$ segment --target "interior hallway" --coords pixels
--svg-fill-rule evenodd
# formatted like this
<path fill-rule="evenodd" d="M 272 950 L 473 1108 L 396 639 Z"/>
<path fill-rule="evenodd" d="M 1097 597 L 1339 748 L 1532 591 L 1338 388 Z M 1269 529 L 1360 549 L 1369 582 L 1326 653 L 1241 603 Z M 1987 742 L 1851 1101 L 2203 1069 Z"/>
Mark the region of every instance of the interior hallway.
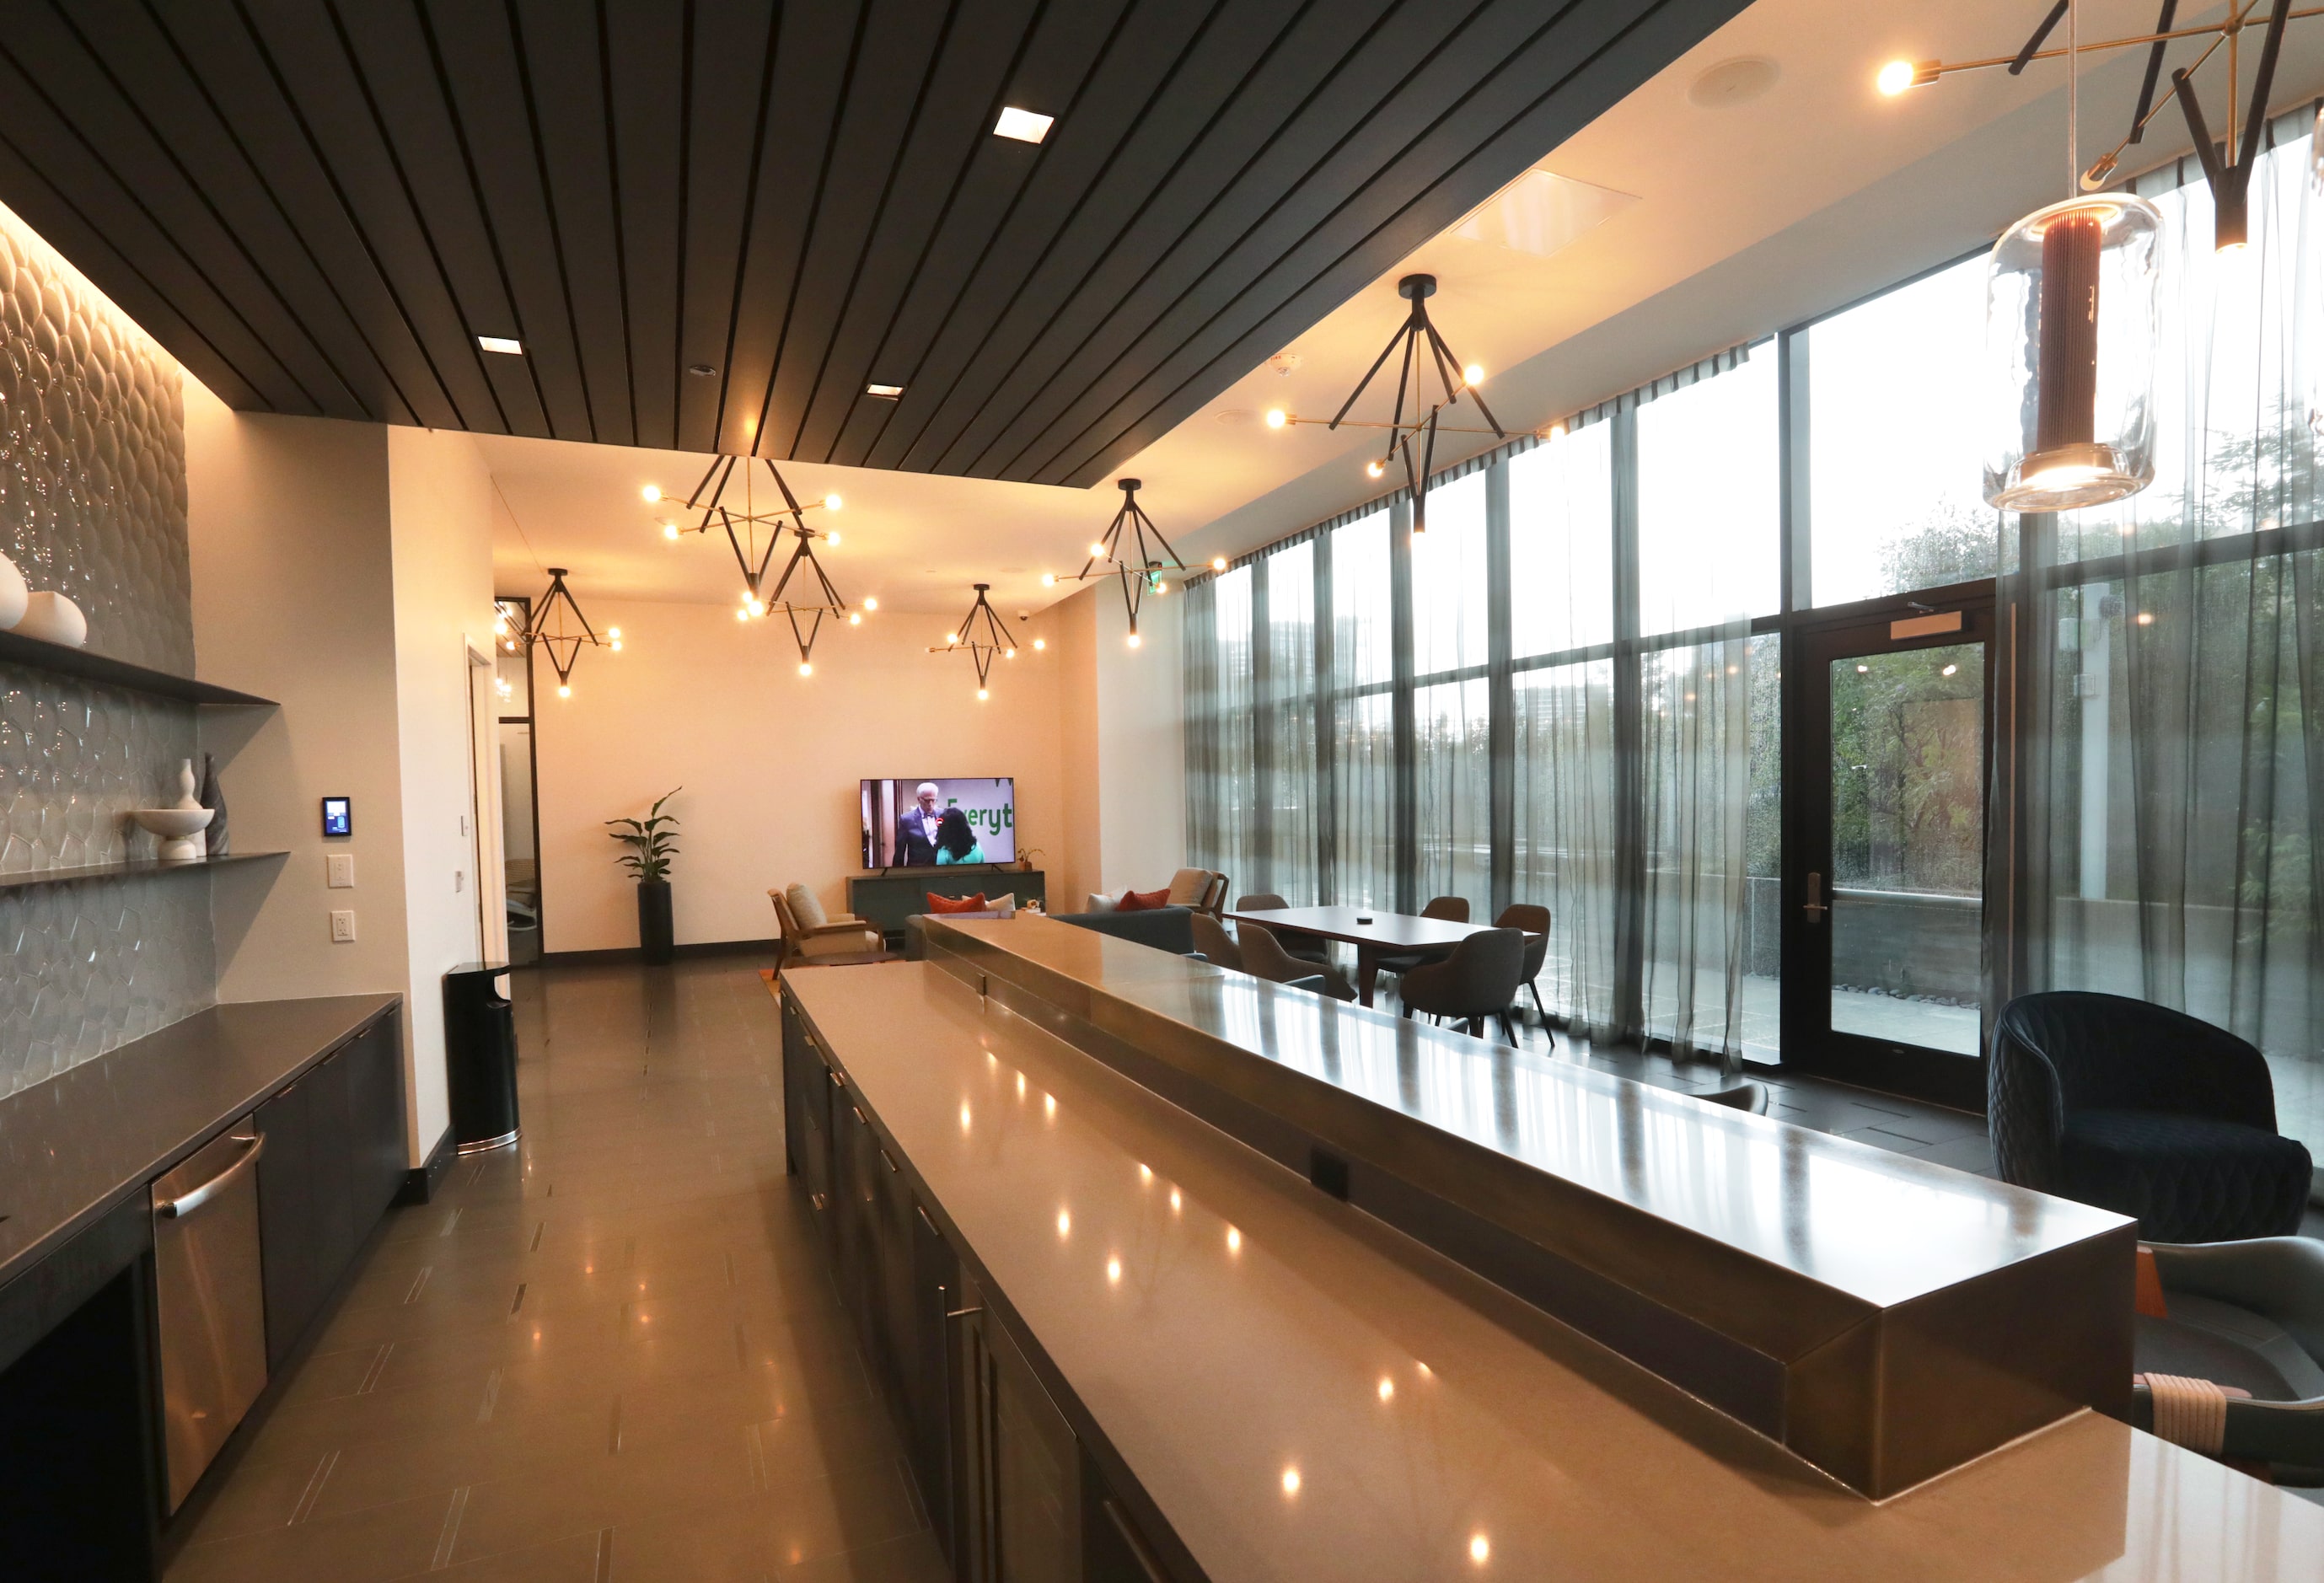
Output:
<path fill-rule="evenodd" d="M 520 1146 L 456 1164 L 433 1204 L 392 1211 L 337 1311 L 215 1494 L 167 1574 L 172 1583 L 366 1582 L 422 1575 L 546 1583 L 649 1580 L 911 1583 L 945 1575 L 810 1231 L 806 1208 L 783 1173 L 778 1020 L 752 960 L 726 956 L 650 971 L 630 965 L 515 973 L 524 1133 Z"/>

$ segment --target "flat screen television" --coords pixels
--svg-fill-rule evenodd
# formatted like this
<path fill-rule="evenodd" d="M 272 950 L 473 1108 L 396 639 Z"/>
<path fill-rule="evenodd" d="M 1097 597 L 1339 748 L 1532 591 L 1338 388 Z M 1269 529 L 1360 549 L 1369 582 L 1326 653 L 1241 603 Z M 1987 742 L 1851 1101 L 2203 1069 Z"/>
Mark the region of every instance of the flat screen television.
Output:
<path fill-rule="evenodd" d="M 1013 778 L 862 779 L 861 796 L 863 864 L 867 870 L 1010 862 L 1017 859 Z M 955 856 L 963 824 L 972 842 Z M 953 809 L 962 816 L 955 822 L 945 817 Z"/>

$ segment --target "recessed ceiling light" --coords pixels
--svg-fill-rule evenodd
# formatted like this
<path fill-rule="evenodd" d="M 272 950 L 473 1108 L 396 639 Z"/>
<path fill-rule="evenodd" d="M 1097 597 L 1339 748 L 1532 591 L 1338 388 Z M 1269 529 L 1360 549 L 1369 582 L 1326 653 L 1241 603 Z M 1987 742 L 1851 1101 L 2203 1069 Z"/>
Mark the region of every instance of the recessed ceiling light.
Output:
<path fill-rule="evenodd" d="M 514 338 L 489 336 L 478 336 L 477 342 L 482 350 L 493 353 L 514 355 L 522 355 L 523 348 L 521 343 Z"/>
<path fill-rule="evenodd" d="M 1043 143 L 1054 123 L 1053 117 L 1009 106 L 1002 110 L 994 128 L 995 135 L 1036 144 Z"/>
<path fill-rule="evenodd" d="M 1744 57 L 1722 61 L 1702 73 L 1689 87 L 1688 97 L 1696 106 L 1713 110 L 1740 106 L 1763 97 L 1782 77 L 1781 68 L 1774 61 L 1763 57 Z"/>
<path fill-rule="evenodd" d="M 888 399 L 899 399 L 904 391 L 904 387 L 900 385 L 872 382 L 866 385 L 866 392 L 871 396 Z"/>

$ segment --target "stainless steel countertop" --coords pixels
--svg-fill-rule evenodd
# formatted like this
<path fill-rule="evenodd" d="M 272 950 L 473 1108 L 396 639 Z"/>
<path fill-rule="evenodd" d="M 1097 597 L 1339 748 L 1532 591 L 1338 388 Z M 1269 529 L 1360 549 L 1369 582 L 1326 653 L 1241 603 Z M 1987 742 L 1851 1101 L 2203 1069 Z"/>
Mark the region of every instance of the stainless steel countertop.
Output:
<path fill-rule="evenodd" d="M 1291 1579 L 1646 1578 L 2312 1579 L 2324 1574 L 2324 1511 L 2096 1413 L 2080 1413 L 1888 1502 L 1868 1503 L 1694 1400 L 1245 1149 L 923 962 L 800 975 L 788 989 L 833 1051 L 877 1126 L 1214 1583 Z M 1605 1162 L 1609 1178 L 1652 1179 L 1674 1213 L 1713 1214 L 1720 1183 L 1754 1190 L 1758 1127 L 1743 1127 L 1732 1159 L 1663 1159 L 1648 1105 L 1637 1160 Z M 1778 1256 L 1840 1263 L 1846 1276 L 1886 1289 L 1911 1282 L 1912 1248 L 1868 1265 L 1735 1211 Z M 1493 1115 L 1490 1093 L 1473 1093 L 1422 1062 L 1423 1098 L 1455 1124 Z M 1549 1122 L 1604 1098 L 1589 1085 L 1557 1090 L 1519 1116 Z M 1839 1143 L 1809 1173 L 1819 1194 L 1854 1179 Z M 1877 1206 L 1831 1205 L 1877 1240 Z M 2038 1205 L 2029 1231 L 2003 1214 L 1988 1231 L 2010 1239 L 2040 1235 Z"/>
<path fill-rule="evenodd" d="M 15 1277 L 279 1089 L 290 1078 L 401 1001 L 395 993 L 218 1005 L 0 1100 L 0 1284 Z"/>

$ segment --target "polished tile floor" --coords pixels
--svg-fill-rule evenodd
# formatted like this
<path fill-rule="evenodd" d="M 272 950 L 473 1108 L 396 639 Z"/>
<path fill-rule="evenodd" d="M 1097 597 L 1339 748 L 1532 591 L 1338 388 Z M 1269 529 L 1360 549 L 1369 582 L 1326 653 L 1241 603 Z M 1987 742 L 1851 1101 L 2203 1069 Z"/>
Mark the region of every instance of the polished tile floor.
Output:
<path fill-rule="evenodd" d="M 420 1576 L 546 1583 L 650 1580 L 913 1583 L 946 1575 L 887 1418 L 874 1397 L 782 1159 L 778 1020 L 750 959 L 724 957 L 652 971 L 628 966 L 518 973 L 524 1136 L 520 1146 L 456 1164 L 434 1204 L 392 1211 L 338 1310 L 235 1463 L 207 1489 L 169 1583 L 374 1580 Z"/>

